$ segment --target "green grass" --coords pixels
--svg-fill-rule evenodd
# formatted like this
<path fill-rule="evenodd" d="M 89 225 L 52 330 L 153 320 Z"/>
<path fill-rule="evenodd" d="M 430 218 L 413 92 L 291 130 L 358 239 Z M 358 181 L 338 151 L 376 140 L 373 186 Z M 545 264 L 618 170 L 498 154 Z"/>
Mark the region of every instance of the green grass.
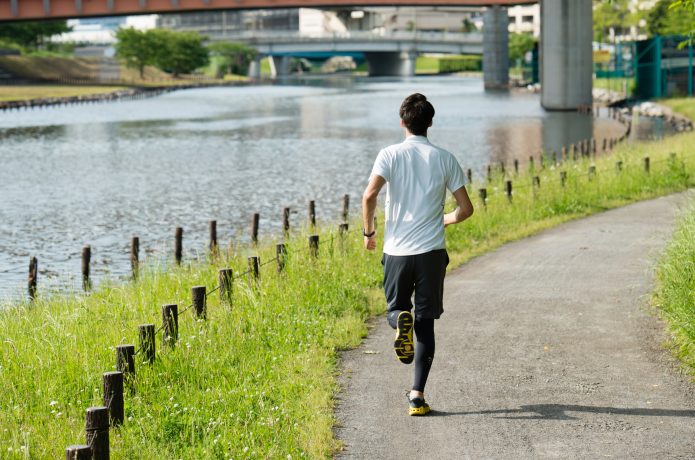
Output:
<path fill-rule="evenodd" d="M 609 90 L 620 93 L 623 93 L 626 89 L 628 97 L 633 94 L 635 89 L 635 78 L 597 78 L 593 80 L 593 88 L 597 88 Z"/>
<path fill-rule="evenodd" d="M 218 258 L 195 260 L 179 268 L 149 265 L 138 282 L 108 282 L 91 295 L 68 295 L 39 298 L 35 304 L 8 305 L 0 315 L 0 457 L 12 459 L 61 457 L 67 445 L 84 442 L 84 409 L 101 403 L 101 374 L 114 368 L 116 344 L 136 342 L 139 323 L 161 324 L 160 306 L 171 302 L 187 307 L 192 285 L 217 286 L 217 268 L 231 266 L 237 274 L 246 271 L 246 256 L 258 253 L 264 265 L 256 288 L 243 276 L 235 281 L 232 308 L 221 305 L 216 292 L 208 298 L 208 321 L 195 321 L 190 310 L 180 317 L 180 340 L 176 348 L 162 350 L 158 336 L 158 359 L 151 367 L 137 362 L 137 375 L 126 395 L 126 423 L 111 432 L 112 458 L 328 458 L 339 446 L 332 433 L 338 350 L 356 346 L 366 333 L 365 320 L 383 310 L 380 254 L 364 252 L 359 231 L 351 231 L 345 240 L 323 228 L 318 260 L 307 254 L 306 232 L 299 232 L 288 242 L 289 256 L 284 274 L 276 273 L 272 241 L 262 242 L 258 248 L 234 247 Z M 638 200 L 676 192 L 695 185 L 694 133 L 654 142 L 619 146 L 613 155 L 510 176 L 515 188 L 512 204 L 506 202 L 501 175 L 492 182 L 470 186 L 477 209 L 471 220 L 446 230 L 452 266 L 511 241 L 566 221 Z M 478 188 L 485 186 L 490 194 L 486 210 L 476 197 Z M 651 156 L 651 174 L 642 171 L 642 157 Z M 567 187 L 560 187 L 559 171 L 568 172 Z M 586 174 L 591 163 L 599 172 L 590 182 Z M 530 187 L 533 174 L 541 178 L 540 190 Z M 615 172 L 616 160 L 624 161 L 623 172 Z M 678 153 L 676 161 L 670 159 L 670 152 Z"/>
<path fill-rule="evenodd" d="M 671 336 L 671 343 L 676 356 L 687 365 L 691 374 L 695 375 L 695 204 L 683 215 L 671 240 L 659 264 L 657 275 L 657 288 L 652 302 L 657 305 L 662 316 L 666 320 Z"/>
<path fill-rule="evenodd" d="M 692 98 L 674 98 L 670 99 L 663 99 L 658 102 L 669 107 L 676 112 L 680 114 L 685 116 L 691 120 L 695 120 L 695 100 Z"/>
<path fill-rule="evenodd" d="M 14 85 L 10 86 L 0 86 L 0 101 L 10 101 L 29 100 L 42 98 L 65 97 L 91 95 L 109 93 L 124 89 L 124 87 L 114 86 L 77 86 L 55 85 Z"/>

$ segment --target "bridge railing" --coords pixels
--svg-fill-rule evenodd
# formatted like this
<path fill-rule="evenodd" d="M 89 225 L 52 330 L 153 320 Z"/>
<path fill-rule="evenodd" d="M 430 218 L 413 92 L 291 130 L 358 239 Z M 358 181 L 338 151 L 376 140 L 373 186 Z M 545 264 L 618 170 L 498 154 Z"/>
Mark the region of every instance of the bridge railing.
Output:
<path fill-rule="evenodd" d="M 294 31 L 243 31 L 235 33 L 214 36 L 216 40 L 242 41 L 248 43 L 281 43 L 343 41 L 403 41 L 436 42 L 467 43 L 476 44 L 482 43 L 482 34 L 478 33 L 437 32 L 409 31 L 356 31 L 311 33 Z"/>

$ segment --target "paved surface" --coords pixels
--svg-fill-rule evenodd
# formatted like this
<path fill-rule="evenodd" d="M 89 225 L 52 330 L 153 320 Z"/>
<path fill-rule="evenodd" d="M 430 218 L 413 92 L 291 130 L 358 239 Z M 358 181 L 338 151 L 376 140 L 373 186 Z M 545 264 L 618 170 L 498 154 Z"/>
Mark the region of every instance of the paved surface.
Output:
<path fill-rule="evenodd" d="M 695 458 L 695 386 L 682 373 L 662 345 L 665 338 L 662 325 L 649 311 L 648 296 L 653 287 L 653 267 L 672 231 L 675 217 L 687 200 L 684 194 L 640 203 L 567 224 L 504 247 L 472 261 L 448 275 L 445 287 L 445 313 L 436 324 L 437 350 L 425 394 L 434 412 L 426 417 L 408 417 L 405 393 L 412 381 L 412 367 L 398 362 L 391 348 L 394 334 L 381 316 L 360 348 L 344 354 L 341 382 L 345 388 L 339 400 L 337 437 L 346 444 L 341 458 L 380 459 L 426 458 L 431 459 L 500 458 L 643 458 L 648 459 Z"/>

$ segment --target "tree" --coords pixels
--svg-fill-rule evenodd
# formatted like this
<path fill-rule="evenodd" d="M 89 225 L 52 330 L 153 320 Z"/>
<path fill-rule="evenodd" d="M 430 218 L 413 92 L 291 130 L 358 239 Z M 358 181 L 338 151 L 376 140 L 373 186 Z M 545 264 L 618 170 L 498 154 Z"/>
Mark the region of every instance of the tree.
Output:
<path fill-rule="evenodd" d="M 532 51 L 535 45 L 535 39 L 531 33 L 511 33 L 509 36 L 508 53 L 510 61 L 514 62 L 519 59 L 523 59 L 527 52 Z"/>
<path fill-rule="evenodd" d="M 117 56 L 122 60 L 127 67 L 137 69 L 140 75 L 140 78 L 144 78 L 144 72 L 145 66 L 154 64 L 157 53 L 156 43 L 153 36 L 150 31 L 142 31 L 132 28 L 119 28 L 116 33 L 117 42 L 115 47 Z"/>
<path fill-rule="evenodd" d="M 189 73 L 209 63 L 209 59 L 208 49 L 203 44 L 204 37 L 196 32 L 177 32 L 166 29 L 154 29 L 147 32 L 153 36 L 156 49 L 155 65 L 162 70 L 172 73 L 174 76 Z"/>
<path fill-rule="evenodd" d="M 247 46 L 242 43 L 228 42 L 219 42 L 210 44 L 208 48 L 213 56 L 219 57 L 221 64 L 226 70 L 228 74 L 244 75 L 248 73 L 249 64 L 254 60 L 257 54 L 256 50 Z"/>
<path fill-rule="evenodd" d="M 679 35 L 692 34 L 695 27 L 695 0 L 659 0 L 649 13 L 647 20 L 647 28 L 648 32 L 651 36 L 660 35 Z"/>
<path fill-rule="evenodd" d="M 35 49 L 44 44 L 45 40 L 52 36 L 67 32 L 71 30 L 66 21 L 43 21 L 41 22 L 13 22 L 0 24 L 0 39 L 4 39 L 10 42 L 15 43 L 24 47 Z"/>
<path fill-rule="evenodd" d="M 594 1 L 593 18 L 594 40 L 598 42 L 604 42 L 611 34 L 611 30 L 614 35 L 628 35 L 631 27 L 639 26 L 641 18 L 643 19 L 644 12 L 639 10 L 632 11 L 630 5 L 630 0 L 605 0 L 601 1 Z"/>

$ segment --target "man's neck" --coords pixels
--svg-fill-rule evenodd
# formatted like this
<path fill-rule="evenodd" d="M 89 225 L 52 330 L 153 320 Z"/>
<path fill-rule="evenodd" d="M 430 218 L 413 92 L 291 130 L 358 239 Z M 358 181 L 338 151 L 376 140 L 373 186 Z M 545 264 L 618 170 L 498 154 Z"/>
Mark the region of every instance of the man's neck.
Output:
<path fill-rule="evenodd" d="M 427 137 L 427 133 L 423 134 L 414 134 L 407 129 L 405 129 L 405 136 L 406 138 L 412 136 L 416 136 L 425 137 L 425 138 Z"/>

